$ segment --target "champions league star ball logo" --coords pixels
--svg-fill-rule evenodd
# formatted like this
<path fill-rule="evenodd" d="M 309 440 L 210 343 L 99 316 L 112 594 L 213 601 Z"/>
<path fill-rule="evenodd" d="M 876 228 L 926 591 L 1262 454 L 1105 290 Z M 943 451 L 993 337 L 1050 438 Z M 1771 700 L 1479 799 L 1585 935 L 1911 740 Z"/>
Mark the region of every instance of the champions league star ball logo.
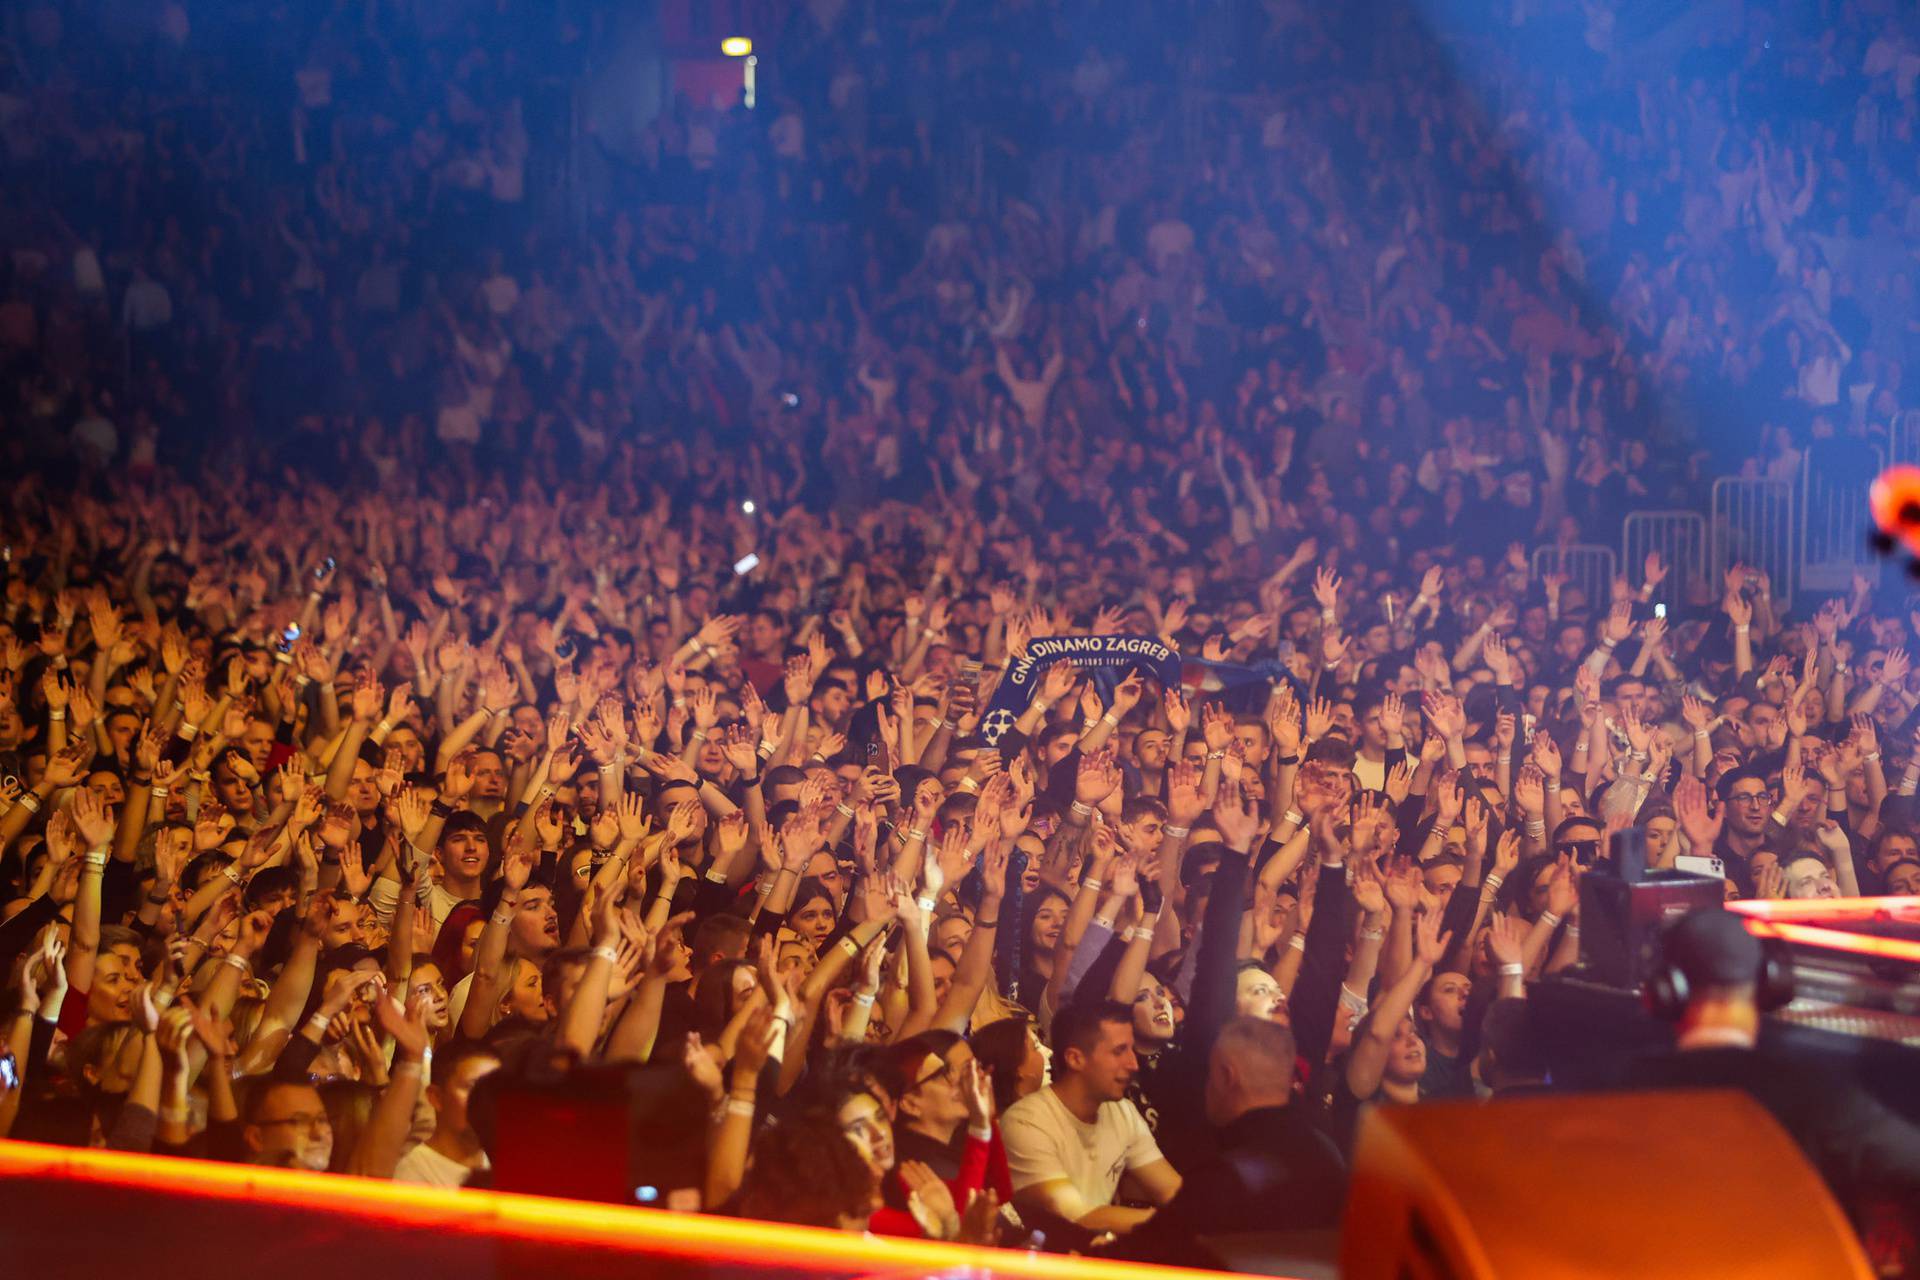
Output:
<path fill-rule="evenodd" d="M 1013 712 L 1005 709 L 998 709 L 988 715 L 981 725 L 982 737 L 989 746 L 995 745 L 1016 722 L 1017 718 Z"/>

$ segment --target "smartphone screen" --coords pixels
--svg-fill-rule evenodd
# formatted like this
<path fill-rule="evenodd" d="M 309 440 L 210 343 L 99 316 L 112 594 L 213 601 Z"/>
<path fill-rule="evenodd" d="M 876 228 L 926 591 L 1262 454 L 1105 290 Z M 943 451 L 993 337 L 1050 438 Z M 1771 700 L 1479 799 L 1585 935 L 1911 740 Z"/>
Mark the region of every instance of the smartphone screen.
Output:
<path fill-rule="evenodd" d="M 744 575 L 759 565 L 760 559 L 757 553 L 750 553 L 736 562 L 733 567 L 736 576 Z"/>

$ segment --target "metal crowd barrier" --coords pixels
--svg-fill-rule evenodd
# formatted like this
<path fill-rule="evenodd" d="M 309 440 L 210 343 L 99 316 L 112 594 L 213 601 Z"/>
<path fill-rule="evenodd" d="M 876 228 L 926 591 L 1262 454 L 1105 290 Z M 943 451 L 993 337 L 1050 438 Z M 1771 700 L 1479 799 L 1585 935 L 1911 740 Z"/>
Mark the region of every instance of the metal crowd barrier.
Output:
<path fill-rule="evenodd" d="M 1855 447 L 1852 441 L 1816 440 L 1803 453 L 1798 514 L 1799 535 L 1797 583 L 1804 590 L 1826 593 L 1846 592 L 1856 574 L 1877 578 L 1882 561 L 1868 540 L 1867 491 L 1872 479 L 1886 467 L 1887 451 L 1877 446 Z"/>
<path fill-rule="evenodd" d="M 1577 586 L 1585 595 L 1589 608 L 1597 611 L 1606 607 L 1611 597 L 1611 585 L 1618 571 L 1615 551 L 1612 547 L 1596 544 L 1574 543 L 1544 545 L 1534 549 L 1531 559 L 1531 573 L 1536 580 L 1545 574 L 1559 572 L 1567 575 L 1570 586 Z"/>
<path fill-rule="evenodd" d="M 1781 606 L 1790 606 L 1797 584 L 1797 552 L 1799 548 L 1795 530 L 1794 484 L 1787 481 L 1740 477 L 1722 477 L 1712 482 L 1707 569 L 1711 583 L 1719 584 L 1730 566 L 1739 562 L 1768 573 L 1774 598 Z"/>
<path fill-rule="evenodd" d="M 1669 569 L 1662 593 L 1668 599 L 1689 603 L 1703 586 L 1713 594 L 1718 592 L 1707 578 L 1707 523 L 1698 511 L 1672 510 L 1630 512 L 1623 520 L 1621 562 L 1637 587 L 1648 553 L 1658 551 Z"/>

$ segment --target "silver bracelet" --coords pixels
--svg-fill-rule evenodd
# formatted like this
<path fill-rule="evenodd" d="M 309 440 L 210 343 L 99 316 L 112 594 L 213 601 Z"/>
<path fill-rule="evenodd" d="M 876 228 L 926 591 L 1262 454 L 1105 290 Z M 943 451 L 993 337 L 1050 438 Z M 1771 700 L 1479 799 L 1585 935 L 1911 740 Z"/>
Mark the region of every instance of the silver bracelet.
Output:
<path fill-rule="evenodd" d="M 241 955 L 230 953 L 223 958 L 223 963 L 234 968 L 244 976 L 251 976 L 252 966 L 249 959 Z"/>
<path fill-rule="evenodd" d="M 1561 922 L 1564 917 L 1549 910 L 1543 912 L 1541 916 L 1541 920 L 1549 925 L 1549 927 L 1557 927 Z"/>

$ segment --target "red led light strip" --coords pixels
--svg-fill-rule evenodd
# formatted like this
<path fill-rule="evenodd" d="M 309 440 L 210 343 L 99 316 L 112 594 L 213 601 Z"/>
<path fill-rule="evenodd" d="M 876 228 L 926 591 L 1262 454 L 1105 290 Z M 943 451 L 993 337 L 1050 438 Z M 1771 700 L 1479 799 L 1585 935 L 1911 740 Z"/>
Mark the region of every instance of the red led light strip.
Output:
<path fill-rule="evenodd" d="M 451 1191 L 336 1175 L 0 1140 L 0 1178 L 64 1179 L 108 1187 L 138 1187 L 171 1194 L 270 1203 L 382 1220 L 397 1226 L 619 1248 L 638 1254 L 664 1254 L 795 1270 L 808 1269 L 847 1274 L 850 1267 L 905 1268 L 928 1273 L 960 1269 L 1043 1280 L 1217 1280 L 1223 1273 L 902 1239 L 867 1237 L 812 1228 L 476 1190 Z"/>
<path fill-rule="evenodd" d="M 1825 899 L 1814 902 L 1756 899 L 1729 903 L 1728 908 L 1748 918 L 1749 931 L 1760 937 L 1778 937 L 1790 943 L 1798 943 L 1878 959 L 1890 959 L 1920 966 L 1920 943 L 1853 932 L 1831 926 L 1836 921 L 1912 920 L 1920 917 L 1920 901 L 1909 896 L 1834 900 Z M 1825 922 L 1817 925 L 1802 922 L 1810 918 Z"/>

